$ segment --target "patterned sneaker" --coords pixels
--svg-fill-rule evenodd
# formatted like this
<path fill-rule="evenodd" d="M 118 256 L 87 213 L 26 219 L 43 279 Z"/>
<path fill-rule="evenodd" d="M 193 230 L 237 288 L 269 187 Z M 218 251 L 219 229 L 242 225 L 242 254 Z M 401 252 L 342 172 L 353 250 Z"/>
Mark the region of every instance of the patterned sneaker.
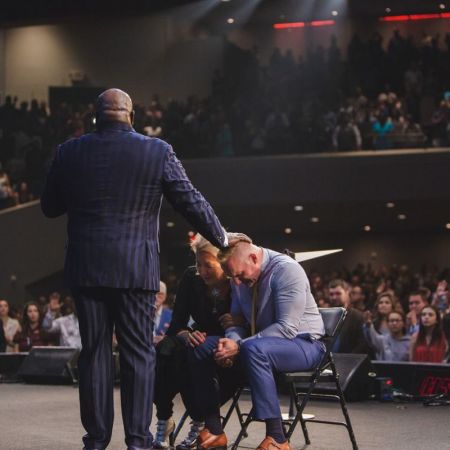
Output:
<path fill-rule="evenodd" d="M 167 449 L 173 446 L 174 442 L 173 435 L 175 427 L 175 423 L 173 419 L 169 418 L 168 420 L 158 420 L 157 425 L 157 429 L 155 437 L 153 443 L 153 449 Z"/>
<path fill-rule="evenodd" d="M 204 427 L 204 422 L 192 421 L 191 424 L 190 430 L 187 436 L 181 443 L 176 446 L 176 450 L 190 450 L 196 448 L 198 436 L 200 432 Z"/>

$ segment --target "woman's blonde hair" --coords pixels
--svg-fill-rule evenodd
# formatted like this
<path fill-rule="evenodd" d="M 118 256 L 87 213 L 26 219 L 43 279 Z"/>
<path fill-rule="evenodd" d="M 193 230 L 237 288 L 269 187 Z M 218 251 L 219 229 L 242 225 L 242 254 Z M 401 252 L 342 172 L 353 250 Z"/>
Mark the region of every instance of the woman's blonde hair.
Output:
<path fill-rule="evenodd" d="M 206 239 L 200 234 L 198 233 L 190 244 L 192 252 L 197 255 L 197 253 L 204 252 L 205 252 L 212 254 L 216 258 L 219 251 L 219 249 L 218 248 L 214 246 Z"/>

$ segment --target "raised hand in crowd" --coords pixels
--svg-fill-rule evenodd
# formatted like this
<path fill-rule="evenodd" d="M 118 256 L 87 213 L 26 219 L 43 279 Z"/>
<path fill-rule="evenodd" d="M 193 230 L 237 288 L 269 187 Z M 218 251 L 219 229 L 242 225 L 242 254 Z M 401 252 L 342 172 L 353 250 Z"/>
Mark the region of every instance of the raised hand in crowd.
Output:
<path fill-rule="evenodd" d="M 363 312 L 363 319 L 365 324 L 367 325 L 371 325 L 373 322 L 373 316 L 371 311 L 367 310 Z"/>

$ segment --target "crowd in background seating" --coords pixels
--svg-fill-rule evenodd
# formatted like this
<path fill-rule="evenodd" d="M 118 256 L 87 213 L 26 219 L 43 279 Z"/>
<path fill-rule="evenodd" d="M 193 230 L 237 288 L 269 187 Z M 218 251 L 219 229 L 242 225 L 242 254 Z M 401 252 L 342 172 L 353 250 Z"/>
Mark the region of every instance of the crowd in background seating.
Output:
<path fill-rule="evenodd" d="M 448 287 L 450 269 L 440 270 L 434 267 L 424 267 L 419 271 L 411 271 L 406 265 L 376 268 L 371 265 L 358 264 L 353 270 L 343 269 L 322 273 L 312 269 L 309 274 L 311 288 L 319 307 L 344 306 L 348 311 L 347 323 L 335 352 L 368 353 L 372 358 L 386 360 L 441 362 L 449 357 L 448 344 L 450 340 L 450 293 Z M 42 296 L 18 309 L 10 306 L 6 300 L 0 300 L 0 315 L 6 340 L 6 351 L 27 351 L 34 345 L 61 345 L 81 348 L 77 317 L 73 301 L 69 295 L 62 300 L 58 291 L 47 296 Z M 155 338 L 159 343 L 170 322 L 171 314 L 162 312 L 171 308 L 173 297 L 167 294 L 176 290 L 176 278 L 171 277 L 167 289 L 165 283 L 161 283 L 161 301 L 157 304 Z M 429 326 L 430 316 L 433 323 Z"/>
<path fill-rule="evenodd" d="M 229 42 L 226 46 L 223 70 L 214 72 L 210 97 L 203 99 L 193 96 L 184 100 L 172 99 L 164 104 L 155 94 L 149 105 L 136 104 L 135 128 L 138 132 L 168 140 L 182 158 L 322 152 L 450 145 L 450 33 L 443 38 L 424 35 L 422 42 L 415 42 L 396 31 L 386 45 L 378 33 L 364 42 L 356 34 L 348 45 L 346 60 L 334 37 L 327 49 L 319 46 L 309 51 L 305 57 L 296 58 L 291 50 L 283 52 L 276 47 L 267 64 L 261 64 L 258 47 L 246 51 Z M 29 103 L 7 95 L 0 106 L 0 209 L 22 203 L 39 196 L 46 168 L 45 164 L 52 154 L 56 145 L 71 137 L 76 137 L 95 129 L 94 105 L 70 105 L 62 102 L 51 111 L 46 103 L 33 100 Z"/>

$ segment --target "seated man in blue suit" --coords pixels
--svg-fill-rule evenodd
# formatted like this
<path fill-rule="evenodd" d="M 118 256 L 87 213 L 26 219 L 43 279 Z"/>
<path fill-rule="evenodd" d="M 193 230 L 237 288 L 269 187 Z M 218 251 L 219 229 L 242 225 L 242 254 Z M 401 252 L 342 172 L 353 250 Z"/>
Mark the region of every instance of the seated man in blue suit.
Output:
<path fill-rule="evenodd" d="M 96 103 L 96 132 L 67 141 L 58 147 L 48 175 L 41 199 L 42 212 L 48 217 L 68 216 L 65 273 L 66 284 L 71 288 L 78 312 L 82 349 L 78 362 L 81 420 L 87 433 L 83 439 L 85 448 L 103 450 L 110 442 L 113 423 L 113 382 L 112 335 L 115 328 L 120 353 L 122 417 L 125 431 L 125 442 L 130 450 L 151 449 L 153 439 L 149 429 L 152 414 L 155 361 L 155 351 L 153 343 L 154 295 L 160 290 L 159 247 L 159 214 L 163 197 L 214 245 L 220 248 L 227 245 L 229 239 L 210 205 L 191 183 L 170 145 L 163 141 L 138 134 L 132 127 L 134 115 L 132 101 L 128 94 L 118 89 L 109 89 L 99 96 Z"/>
<path fill-rule="evenodd" d="M 163 306 L 167 298 L 167 288 L 166 283 L 160 280 L 160 288 L 159 292 L 155 295 L 155 315 L 153 337 L 154 345 L 158 344 L 165 335 L 168 328 L 172 319 L 172 310 Z"/>
<path fill-rule="evenodd" d="M 228 442 L 221 426 L 217 397 L 214 393 L 214 383 L 211 379 L 211 371 L 214 364 L 225 366 L 238 365 L 244 370 L 251 388 L 254 418 L 266 421 L 266 436 L 259 446 L 259 450 L 286 450 L 290 448 L 283 431 L 276 385 L 273 373 L 279 371 L 299 371 L 313 369 L 319 362 L 325 350 L 319 339 L 324 335 L 324 325 L 312 294 L 306 274 L 300 265 L 288 256 L 245 242 L 240 242 L 220 252 L 218 258 L 225 272 L 232 280 L 232 301 L 231 310 L 232 322 L 226 332 L 227 337 L 216 340 L 215 344 L 206 342 L 203 348 L 197 347 L 192 358 L 192 369 L 196 376 L 205 415 L 205 428 L 199 436 L 199 447 L 203 449 L 225 448 Z"/>

